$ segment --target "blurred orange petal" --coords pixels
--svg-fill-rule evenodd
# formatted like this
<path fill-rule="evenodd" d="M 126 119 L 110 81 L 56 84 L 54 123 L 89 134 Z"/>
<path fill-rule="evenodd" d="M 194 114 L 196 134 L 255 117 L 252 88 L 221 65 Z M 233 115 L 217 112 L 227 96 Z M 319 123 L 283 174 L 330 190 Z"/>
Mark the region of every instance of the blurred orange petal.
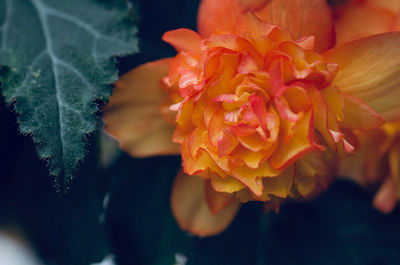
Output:
<path fill-rule="evenodd" d="M 165 32 L 162 38 L 164 41 L 172 45 L 178 52 L 181 51 L 189 52 L 197 54 L 201 54 L 200 44 L 201 40 L 201 38 L 198 33 L 188 29 L 182 28 L 180 29 L 173 30 L 171 31 Z"/>
<path fill-rule="evenodd" d="M 161 79 L 168 74 L 168 66 L 171 59 L 164 59 L 144 64 L 138 67 L 124 75 L 116 82 L 114 91 L 109 102 L 104 109 L 104 114 L 105 130 L 117 139 L 121 148 L 136 157 L 142 157 L 158 155 L 180 154 L 180 146 L 172 142 L 171 138 L 174 130 L 174 126 L 169 124 L 164 120 L 160 111 L 161 104 L 164 102 L 167 96 L 160 86 Z"/>
<path fill-rule="evenodd" d="M 180 171 L 177 176 L 172 190 L 171 203 L 172 211 L 181 229 L 197 236 L 210 236 L 215 235 L 221 232 L 229 226 L 238 211 L 240 205 L 239 201 L 235 201 L 218 212 L 218 214 L 213 214 L 208 205 L 205 196 L 205 182 L 201 177 L 194 175 L 188 175 Z"/>
<path fill-rule="evenodd" d="M 382 213 L 386 213 L 387 214 L 391 212 L 395 206 L 397 202 L 397 198 L 398 186 L 396 182 L 391 178 L 387 178 L 383 183 L 375 195 L 373 202 L 374 207 L 381 211 Z"/>
<path fill-rule="evenodd" d="M 322 176 L 325 174 L 330 174 L 327 171 L 326 166 L 322 159 L 322 153 L 311 153 L 304 157 L 296 163 L 296 176 L 294 181 L 294 185 L 296 186 L 298 192 L 304 197 L 310 194 L 315 189 L 318 180 L 317 176 Z"/>
<path fill-rule="evenodd" d="M 400 1 L 396 0 L 365 0 L 365 4 L 372 6 L 376 8 L 380 8 L 390 10 L 394 12 L 396 12 L 400 11 Z"/>
<path fill-rule="evenodd" d="M 386 10 L 372 7 L 368 5 L 360 4 L 352 4 L 352 3 L 343 7 L 336 21 L 335 26 L 337 34 L 337 43 L 339 44 L 355 40 L 359 38 L 366 37 L 370 35 L 382 33 L 389 31 L 392 27 L 393 22 L 396 17 L 395 14 Z M 366 26 L 366 21 L 368 21 L 368 26 Z M 400 3 L 400 1 L 396 1 Z"/>
<path fill-rule="evenodd" d="M 361 146 L 361 150 L 359 150 L 353 155 L 340 160 L 337 173 L 339 177 L 340 176 L 346 179 L 350 179 L 364 186 L 366 185 L 366 178 L 364 168 L 365 170 L 365 157 L 366 155 L 362 145 Z"/>
<path fill-rule="evenodd" d="M 198 16 L 198 31 L 202 37 L 208 37 L 212 34 L 218 32 L 233 32 L 234 27 L 236 24 L 236 20 L 242 10 L 236 0 L 202 0 L 199 7 Z"/>
<path fill-rule="evenodd" d="M 205 181 L 205 185 L 204 189 L 206 201 L 213 215 L 214 214 L 218 214 L 219 212 L 238 200 L 230 193 L 219 192 L 215 191 L 212 185 L 210 180 L 206 180 L 208 181 Z"/>
<path fill-rule="evenodd" d="M 400 97 L 400 32 L 392 32 L 361 39 L 341 45 L 325 53 L 326 59 L 339 64 L 339 70 L 333 81 L 342 91 L 351 95 L 361 100 L 379 114 L 386 120 L 391 120 L 399 117 L 400 109 L 399 99 Z"/>
<path fill-rule="evenodd" d="M 237 0 L 240 6 L 243 10 L 248 11 L 246 10 L 256 11 L 264 7 L 269 2 L 273 0 Z"/>
<path fill-rule="evenodd" d="M 389 176 L 384 182 L 376 194 L 373 203 L 375 207 L 384 213 L 390 213 L 395 206 L 397 202 L 399 189 L 400 173 L 400 149 L 396 148 L 389 151 L 388 156 L 389 167 L 390 169 Z"/>

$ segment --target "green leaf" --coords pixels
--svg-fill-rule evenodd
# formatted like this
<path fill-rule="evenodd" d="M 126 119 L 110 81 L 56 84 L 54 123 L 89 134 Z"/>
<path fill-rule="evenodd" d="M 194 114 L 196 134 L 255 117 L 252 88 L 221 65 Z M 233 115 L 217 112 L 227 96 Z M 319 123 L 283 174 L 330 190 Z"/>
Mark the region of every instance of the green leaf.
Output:
<path fill-rule="evenodd" d="M 57 0 L 0 0 L 0 65 L 3 65 L 0 72 L 0 80 L 2 84 L 2 93 L 8 104 L 13 105 L 18 115 L 19 128 L 22 133 L 32 135 L 40 157 L 48 161 L 50 174 L 57 176 L 57 188 L 65 188 L 74 176 L 77 165 L 85 158 L 86 152 L 85 135 L 96 130 L 100 121 L 95 115 L 98 110 L 96 100 L 106 101 L 111 93 L 111 85 L 117 78 L 117 71 L 114 56 L 138 52 L 136 33 L 137 29 L 128 15 L 129 11 L 124 1 L 76 0 L 63 1 Z"/>

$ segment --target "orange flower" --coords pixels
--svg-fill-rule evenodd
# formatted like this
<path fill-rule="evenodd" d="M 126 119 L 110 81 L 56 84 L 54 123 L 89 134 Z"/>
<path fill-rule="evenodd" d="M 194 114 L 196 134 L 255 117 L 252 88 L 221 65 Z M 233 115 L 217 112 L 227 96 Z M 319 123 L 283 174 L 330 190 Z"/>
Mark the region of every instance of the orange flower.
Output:
<path fill-rule="evenodd" d="M 356 134 L 360 142 L 360 151 L 353 157 L 349 159 L 341 161 L 339 168 L 339 174 L 352 179 L 359 183 L 363 186 L 371 189 L 380 184 L 373 203 L 376 208 L 385 213 L 391 212 L 400 198 L 400 120 L 400 113 L 398 109 L 386 110 L 386 118 L 389 122 L 378 129 L 370 132 L 357 132 Z M 336 20 L 337 30 L 337 37 L 339 41 L 350 41 L 355 40 L 360 37 L 364 37 L 375 34 L 400 30 L 400 1 L 394 0 L 367 0 L 363 1 L 353 1 L 345 5 L 338 7 Z M 398 102 L 400 98 L 398 94 L 392 94 L 392 100 Z M 391 89 L 387 89 L 387 93 L 391 93 Z M 368 21 L 368 26 L 365 25 L 365 21 Z"/>
<path fill-rule="evenodd" d="M 183 169 L 176 178 L 171 199 L 172 210 L 181 228 L 194 234 L 205 236 L 219 233 L 231 222 L 239 207 L 239 203 L 251 200 L 266 201 L 269 208 L 278 208 L 280 200 L 290 197 L 300 198 L 314 194 L 327 183 L 334 161 L 331 157 L 336 153 L 342 156 L 355 150 L 353 130 L 374 129 L 383 123 L 382 115 L 400 105 L 382 95 L 382 91 L 399 94 L 399 78 L 393 79 L 391 73 L 399 75 L 400 33 L 387 34 L 351 43 L 332 49 L 335 37 L 329 8 L 324 0 L 245 0 L 202 0 L 199 11 L 198 20 L 199 33 L 184 28 L 165 33 L 163 39 L 175 47 L 178 52 L 176 57 L 145 64 L 122 76 L 116 84 L 115 93 L 105 111 L 106 130 L 119 140 L 122 148 L 134 156 L 181 153 Z M 376 73 L 372 79 L 370 73 Z"/>

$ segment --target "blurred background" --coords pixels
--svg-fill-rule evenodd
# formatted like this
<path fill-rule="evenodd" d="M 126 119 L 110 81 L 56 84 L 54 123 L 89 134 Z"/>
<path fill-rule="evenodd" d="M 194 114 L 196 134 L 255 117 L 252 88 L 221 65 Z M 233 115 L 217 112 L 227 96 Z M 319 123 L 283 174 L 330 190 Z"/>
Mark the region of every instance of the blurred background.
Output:
<path fill-rule="evenodd" d="M 56 193 L 54 177 L 49 176 L 46 162 L 38 159 L 31 137 L 18 134 L 15 115 L 0 101 L 0 150 L 1 154 L 0 197 L 0 265 L 26 264 L 39 265 L 139 264 L 162 265 L 186 264 L 207 265 L 234 264 L 277 265 L 320 265 L 331 264 L 400 265 L 400 212 L 397 207 L 390 215 L 382 215 L 371 207 L 372 195 L 350 182 L 339 179 L 321 196 L 311 202 L 301 203 L 291 202 L 283 205 L 279 214 L 263 214 L 262 205 L 258 203 L 245 204 L 230 227 L 220 235 L 209 238 L 195 238 L 179 230 L 169 207 L 169 200 L 172 183 L 181 162 L 179 157 L 157 157 L 146 159 L 135 159 L 115 149 L 115 143 L 100 134 L 89 136 L 90 146 L 89 155 L 82 165 L 68 193 Z M 174 49 L 161 41 L 161 36 L 165 31 L 182 27 L 196 29 L 196 19 L 199 0 L 142 0 L 134 2 L 138 20 L 141 54 L 118 59 L 118 66 L 121 74 L 145 62 L 175 55 Z M 5 259 L 15 252 L 20 262 Z M 330 4 L 341 2 L 331 0 Z"/>

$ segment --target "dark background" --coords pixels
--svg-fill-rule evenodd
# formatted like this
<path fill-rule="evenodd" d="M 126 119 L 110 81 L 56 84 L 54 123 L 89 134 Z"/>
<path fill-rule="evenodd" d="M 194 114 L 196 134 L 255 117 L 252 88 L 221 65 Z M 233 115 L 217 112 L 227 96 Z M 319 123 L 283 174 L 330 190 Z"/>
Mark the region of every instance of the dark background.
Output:
<path fill-rule="evenodd" d="M 100 135 L 91 135 L 89 156 L 79 170 L 78 175 L 67 194 L 56 194 L 54 177 L 48 175 L 47 163 L 38 159 L 31 138 L 18 133 L 15 116 L 0 100 L 0 119 L 2 123 L 0 130 L 1 173 L 0 180 L 0 229 L 16 231 L 30 242 L 46 264 L 59 265 L 85 265 L 102 260 L 105 255 L 113 252 L 119 264 L 174 265 L 176 253 L 182 254 L 189 259 L 187 264 L 206 265 L 234 264 L 309 265 L 341 264 L 400 265 L 400 212 L 397 207 L 391 215 L 382 215 L 371 207 L 371 196 L 352 183 L 340 179 L 324 194 L 312 202 L 304 203 L 288 203 L 283 205 L 279 214 L 263 214 L 261 203 L 249 203 L 244 205 L 231 226 L 219 236 L 208 238 L 192 237 L 179 230 L 169 208 L 169 199 L 172 182 L 180 165 L 180 157 L 157 157 L 146 159 L 134 159 L 123 153 L 106 170 L 99 165 Z M 141 43 L 141 54 L 118 59 L 118 68 L 123 73 L 144 62 L 175 55 L 174 50 L 160 40 L 165 31 L 182 27 L 195 29 L 198 0 L 145 0 L 136 2 Z M 105 209 L 103 203 L 105 195 L 108 202 Z"/>

